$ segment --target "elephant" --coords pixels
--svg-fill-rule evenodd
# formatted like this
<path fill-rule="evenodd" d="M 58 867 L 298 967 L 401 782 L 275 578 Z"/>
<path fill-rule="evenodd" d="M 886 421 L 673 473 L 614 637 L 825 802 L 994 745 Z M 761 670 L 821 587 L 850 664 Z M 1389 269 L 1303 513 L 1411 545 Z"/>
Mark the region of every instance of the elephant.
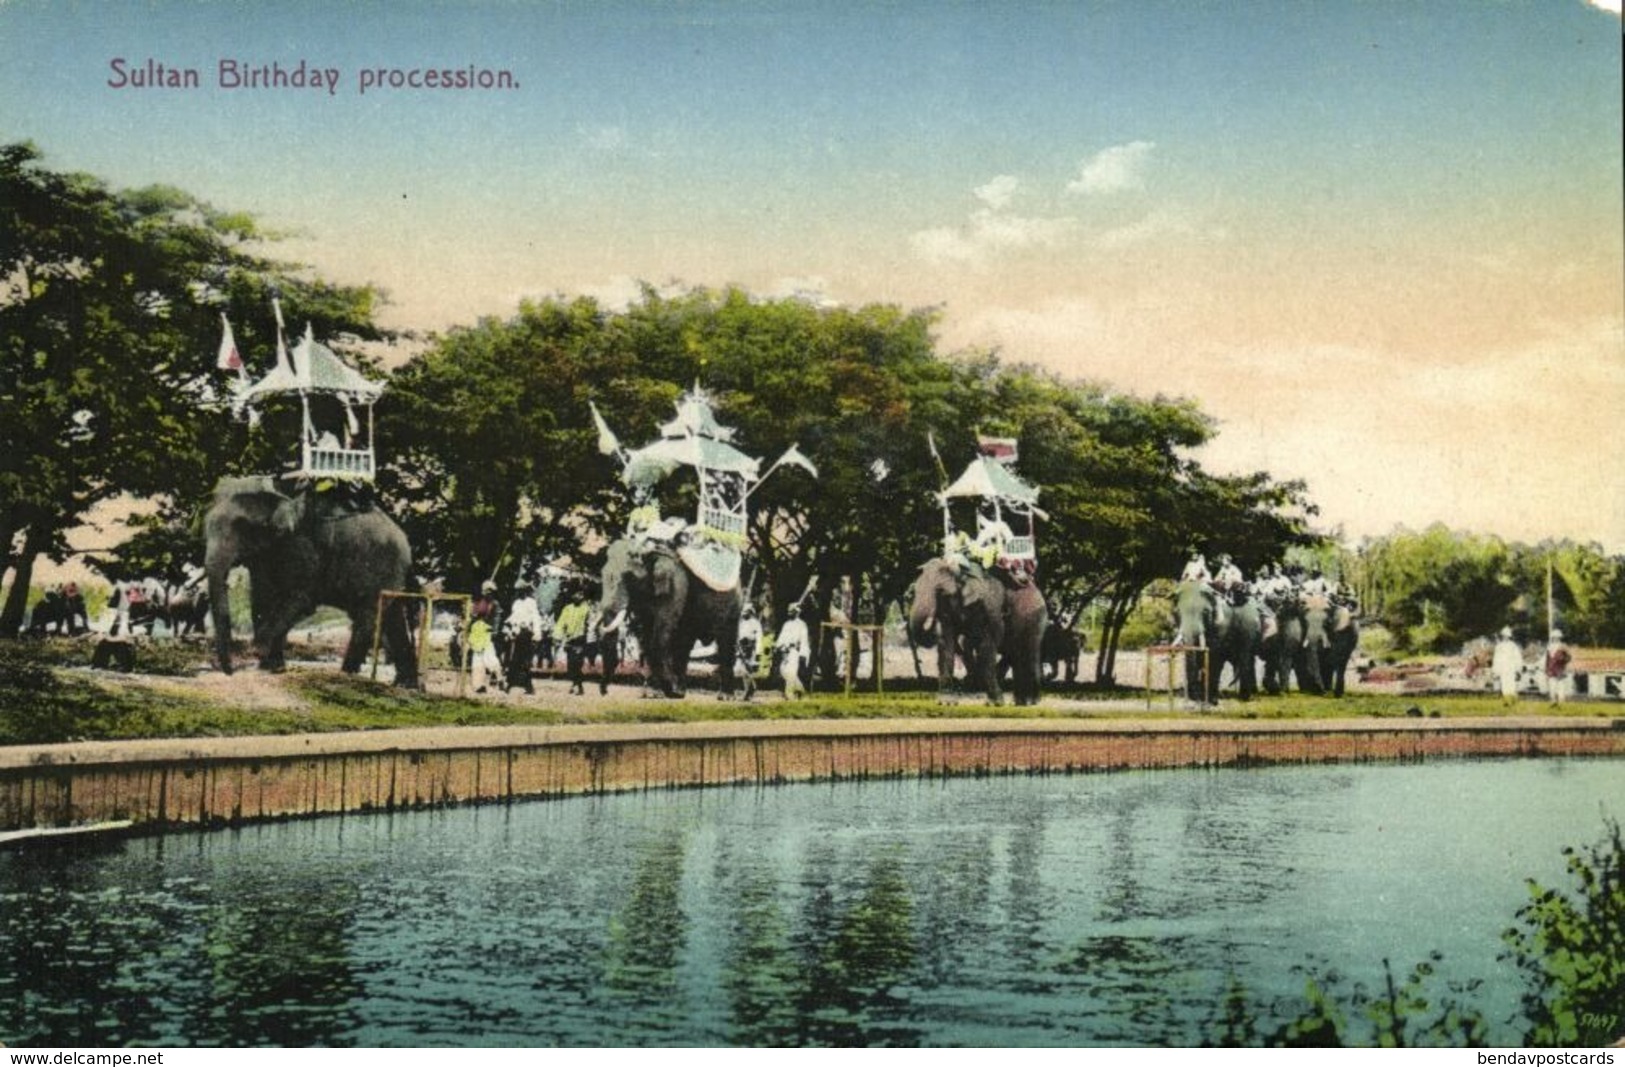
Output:
<path fill-rule="evenodd" d="M 1078 674 L 1084 642 L 1076 630 L 1060 622 L 1051 621 L 1045 627 L 1042 637 L 1040 658 L 1046 680 L 1059 681 L 1064 673 L 1065 680 L 1068 684 L 1075 682 Z"/>
<path fill-rule="evenodd" d="M 205 569 L 220 670 L 232 673 L 231 624 L 226 578 L 238 564 L 248 568 L 255 635 L 262 670 L 279 671 L 284 668 L 286 636 L 293 625 L 322 603 L 347 612 L 352 632 L 342 665 L 345 672 L 357 673 L 373 642 L 379 592 L 412 587 L 411 550 L 405 535 L 393 519 L 370 503 L 348 496 L 341 489 L 284 491 L 271 476 L 221 479 L 204 519 Z M 410 688 L 417 687 L 417 660 L 403 606 L 398 602 L 385 613 L 383 638 L 396 669 L 395 684 Z"/>
<path fill-rule="evenodd" d="M 210 599 L 207 589 L 182 588 L 169 599 L 167 620 L 173 634 L 177 636 L 185 636 L 191 633 L 204 634 L 210 611 Z"/>
<path fill-rule="evenodd" d="M 1303 609 L 1294 596 L 1270 601 L 1270 606 L 1274 613 L 1274 628 L 1267 627 L 1259 648 L 1259 655 L 1264 665 L 1262 684 L 1266 692 L 1275 695 L 1288 691 L 1295 673 L 1300 689 L 1317 684 L 1313 680 L 1319 674 L 1311 675 L 1304 660 L 1304 626 Z"/>
<path fill-rule="evenodd" d="M 1336 698 L 1344 695 L 1346 669 L 1358 643 L 1359 629 L 1353 613 L 1348 607 L 1323 596 L 1315 596 L 1306 600 L 1304 609 L 1305 649 L 1306 664 L 1315 680 L 1315 692 L 1328 692 Z"/>
<path fill-rule="evenodd" d="M 601 618 L 612 619 L 623 612 L 629 613 L 626 624 L 643 652 L 649 686 L 666 697 L 683 697 L 689 660 L 696 642 L 715 643 L 719 649 L 734 648 L 744 599 L 740 589 L 715 590 L 683 562 L 671 545 L 631 536 L 609 544 L 602 572 Z M 718 659 L 719 696 L 727 700 L 733 695 L 734 657 L 722 654 Z"/>
<path fill-rule="evenodd" d="M 1256 690 L 1255 656 L 1260 643 L 1261 618 L 1257 603 L 1249 598 L 1240 605 L 1233 605 L 1205 582 L 1189 579 L 1178 584 L 1175 594 L 1179 644 L 1200 646 L 1208 650 L 1207 657 L 1195 651 L 1186 654 L 1186 683 L 1188 697 L 1205 705 L 1217 705 L 1219 682 L 1225 664 L 1231 665 L 1236 675 L 1240 700 L 1251 700 Z M 1208 670 L 1202 670 L 1206 658 Z"/>
<path fill-rule="evenodd" d="M 87 632 L 90 628 L 87 608 L 83 595 L 77 591 L 76 585 L 71 585 L 67 590 L 52 589 L 32 608 L 26 633 L 32 637 L 43 637 L 53 630 L 57 635 L 78 636 Z"/>
<path fill-rule="evenodd" d="M 1041 644 L 1048 616 L 1045 600 L 1036 583 L 952 558 L 938 558 L 924 564 L 914 587 L 909 620 L 910 636 L 919 647 L 938 647 L 938 693 L 944 696 L 952 689 L 956 653 L 964 657 L 968 673 L 994 706 L 1002 703 L 1003 696 L 999 680 L 1001 655 L 1013 671 L 1012 687 L 1017 705 L 1036 705 L 1041 697 Z"/>

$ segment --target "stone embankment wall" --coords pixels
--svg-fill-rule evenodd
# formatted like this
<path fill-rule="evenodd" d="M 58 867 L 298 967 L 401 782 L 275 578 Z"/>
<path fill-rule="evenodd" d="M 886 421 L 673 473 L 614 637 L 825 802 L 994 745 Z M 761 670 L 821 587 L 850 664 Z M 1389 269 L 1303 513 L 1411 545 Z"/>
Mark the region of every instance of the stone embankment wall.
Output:
<path fill-rule="evenodd" d="M 978 720 L 874 720 L 468 728 L 178 741 L 100 742 L 0 750 L 0 833 L 121 821 L 168 827 L 231 825 L 247 821 L 340 812 L 389 811 L 450 804 L 685 786 L 965 774 L 1046 773 L 1126 769 L 1493 757 L 1625 755 L 1625 720 L 1519 719 L 1482 720 L 1230 721 Z"/>

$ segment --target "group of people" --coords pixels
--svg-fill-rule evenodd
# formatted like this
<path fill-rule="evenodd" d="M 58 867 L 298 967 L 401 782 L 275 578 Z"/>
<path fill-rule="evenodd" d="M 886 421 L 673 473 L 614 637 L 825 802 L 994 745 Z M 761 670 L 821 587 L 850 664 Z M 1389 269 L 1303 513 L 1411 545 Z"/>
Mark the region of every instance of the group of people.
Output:
<path fill-rule="evenodd" d="M 503 693 L 515 689 L 534 694 L 533 668 L 553 669 L 559 649 L 563 651 L 572 694 L 584 693 L 586 667 L 600 656 L 618 659 L 619 647 L 606 648 L 607 641 L 619 641 L 623 616 L 605 622 L 591 600 L 584 582 L 570 582 L 564 587 L 559 612 L 544 611 L 537 602 L 535 584 L 525 579 L 517 584 L 506 610 L 497 597 L 497 583 L 487 580 L 470 605 L 467 658 L 473 692 L 487 693 L 493 678 L 499 679 Z"/>
<path fill-rule="evenodd" d="M 1234 603 L 1239 604 L 1254 596 L 1266 607 L 1320 596 L 1353 609 L 1357 606 L 1356 597 L 1346 584 L 1328 579 L 1320 569 L 1270 563 L 1263 567 L 1252 582 L 1247 581 L 1241 569 L 1226 552 L 1216 556 L 1216 567 L 1211 570 L 1203 553 L 1194 552 L 1180 575 L 1180 582 L 1193 581 L 1207 584 Z"/>
<path fill-rule="evenodd" d="M 565 584 L 558 613 L 543 610 L 536 600 L 534 583 L 522 581 L 514 587 L 512 600 L 504 607 L 495 581 L 486 581 L 471 603 L 466 651 L 454 644 L 453 658 L 465 660 L 473 693 L 484 694 L 497 685 L 503 693 L 518 690 L 534 695 L 533 669 L 553 669 L 557 652 L 562 650 L 570 695 L 585 694 L 585 671 L 602 659 L 610 669 L 623 659 L 638 659 L 638 646 L 625 610 L 606 619 L 584 580 Z M 792 605 L 773 645 L 786 696 L 794 699 L 806 692 L 812 655 L 811 635 L 798 605 Z M 735 645 L 717 654 L 732 654 L 746 701 L 754 695 L 765 633 L 755 606 L 747 603 L 742 610 Z M 599 677 L 599 692 L 607 693 L 608 677 Z"/>
<path fill-rule="evenodd" d="M 1511 627 L 1502 627 L 1491 657 L 1491 671 L 1497 680 L 1503 705 L 1509 705 L 1517 701 L 1522 677 L 1526 668 L 1525 651 L 1515 640 Z M 1573 658 L 1560 629 L 1552 629 L 1538 667 L 1540 676 L 1544 678 L 1549 703 L 1553 706 L 1561 705 L 1568 695 L 1572 680 L 1570 670 Z"/>

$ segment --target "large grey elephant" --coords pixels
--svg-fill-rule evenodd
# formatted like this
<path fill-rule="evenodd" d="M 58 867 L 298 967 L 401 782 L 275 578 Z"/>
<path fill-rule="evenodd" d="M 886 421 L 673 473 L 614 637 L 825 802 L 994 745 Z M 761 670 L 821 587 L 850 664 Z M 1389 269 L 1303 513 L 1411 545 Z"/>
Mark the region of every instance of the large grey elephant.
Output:
<path fill-rule="evenodd" d="M 946 694 L 952 687 L 956 654 L 964 657 L 968 675 L 996 706 L 1003 701 L 999 678 L 1001 656 L 1013 671 L 1012 683 L 1016 705 L 1035 705 L 1039 702 L 1041 686 L 1041 644 L 1048 616 L 1044 598 L 1034 581 L 1019 582 L 999 571 L 940 557 L 924 565 L 914 587 L 909 622 L 911 636 L 917 645 L 937 648 L 939 693 Z"/>
<path fill-rule="evenodd" d="M 628 625 L 642 648 L 650 687 L 668 697 L 684 696 L 688 663 L 696 642 L 714 642 L 720 651 L 734 649 L 744 600 L 738 587 L 725 591 L 715 590 L 692 571 L 670 546 L 637 538 L 621 538 L 608 547 L 602 573 L 601 614 L 606 620 L 628 611 Z M 725 652 L 718 656 L 719 695 L 727 699 L 733 695 L 734 657 Z"/>
<path fill-rule="evenodd" d="M 1256 690 L 1255 656 L 1259 646 L 1261 619 L 1257 603 L 1250 599 L 1240 606 L 1231 604 L 1207 583 L 1200 581 L 1182 581 L 1175 590 L 1179 643 L 1207 648 L 1207 670 L 1203 670 L 1204 656 L 1196 651 L 1186 654 L 1186 685 L 1189 698 L 1205 705 L 1217 705 L 1220 680 L 1225 664 L 1231 665 L 1236 675 L 1240 700 L 1251 700 Z"/>
<path fill-rule="evenodd" d="M 351 634 L 342 669 L 357 672 L 372 646 L 379 592 L 408 589 L 411 579 L 411 549 L 404 534 L 394 520 L 373 505 L 343 496 L 343 490 L 285 490 L 271 476 L 222 479 L 204 518 L 205 564 L 220 670 L 232 672 L 231 625 L 226 581 L 233 566 L 247 567 L 255 635 L 262 669 L 276 671 L 284 668 L 286 637 L 292 626 L 320 605 L 334 606 L 349 614 Z M 417 662 L 401 601 L 385 613 L 383 638 L 396 668 L 396 685 L 417 686 Z"/>
<path fill-rule="evenodd" d="M 1345 605 L 1335 603 L 1326 597 L 1318 596 L 1307 599 L 1304 608 L 1304 638 L 1306 666 L 1313 677 L 1315 692 L 1329 692 L 1336 697 L 1344 696 L 1346 667 L 1358 644 L 1359 628 L 1352 611 Z"/>
<path fill-rule="evenodd" d="M 1273 695 L 1288 692 L 1295 674 L 1300 690 L 1318 684 L 1311 679 L 1318 678 L 1318 671 L 1312 675 L 1304 659 L 1304 620 L 1302 607 L 1295 594 L 1270 601 L 1269 605 L 1274 614 L 1274 629 L 1267 628 L 1259 646 L 1259 656 L 1264 665 L 1262 684 L 1265 691 Z"/>

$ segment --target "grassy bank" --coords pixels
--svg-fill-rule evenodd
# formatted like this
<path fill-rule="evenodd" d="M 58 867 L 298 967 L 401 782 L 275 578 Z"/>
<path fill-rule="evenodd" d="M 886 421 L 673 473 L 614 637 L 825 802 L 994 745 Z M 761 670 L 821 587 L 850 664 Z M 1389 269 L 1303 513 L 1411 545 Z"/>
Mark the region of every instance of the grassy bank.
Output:
<path fill-rule="evenodd" d="M 82 740 L 233 736 L 440 726 L 709 721 L 757 719 L 1185 717 L 1196 713 L 1184 707 L 1169 708 L 1165 696 L 1157 693 L 1148 710 L 1141 690 L 1061 686 L 1036 708 L 989 707 L 970 697 L 957 704 L 940 704 L 929 689 L 846 696 L 820 693 L 793 703 L 767 692 L 752 702 L 720 701 L 703 691 L 684 701 L 639 699 L 630 687 L 618 687 L 605 697 L 568 697 L 559 683 L 541 683 L 535 697 L 489 700 L 401 690 L 325 668 L 295 669 L 281 675 L 265 675 L 251 669 L 231 677 L 197 674 L 199 653 L 169 652 L 142 658 L 143 673 L 130 675 L 84 669 L 78 646 L 0 643 L 0 745 L 27 745 Z M 1259 698 L 1251 702 L 1226 701 L 1213 717 L 1265 720 L 1348 718 L 1453 718 L 1524 714 L 1612 717 L 1624 710 L 1617 702 L 1569 703 L 1559 710 L 1529 699 L 1507 708 L 1494 696 L 1456 693 L 1402 694 L 1353 693 L 1341 699 L 1300 695 Z"/>

